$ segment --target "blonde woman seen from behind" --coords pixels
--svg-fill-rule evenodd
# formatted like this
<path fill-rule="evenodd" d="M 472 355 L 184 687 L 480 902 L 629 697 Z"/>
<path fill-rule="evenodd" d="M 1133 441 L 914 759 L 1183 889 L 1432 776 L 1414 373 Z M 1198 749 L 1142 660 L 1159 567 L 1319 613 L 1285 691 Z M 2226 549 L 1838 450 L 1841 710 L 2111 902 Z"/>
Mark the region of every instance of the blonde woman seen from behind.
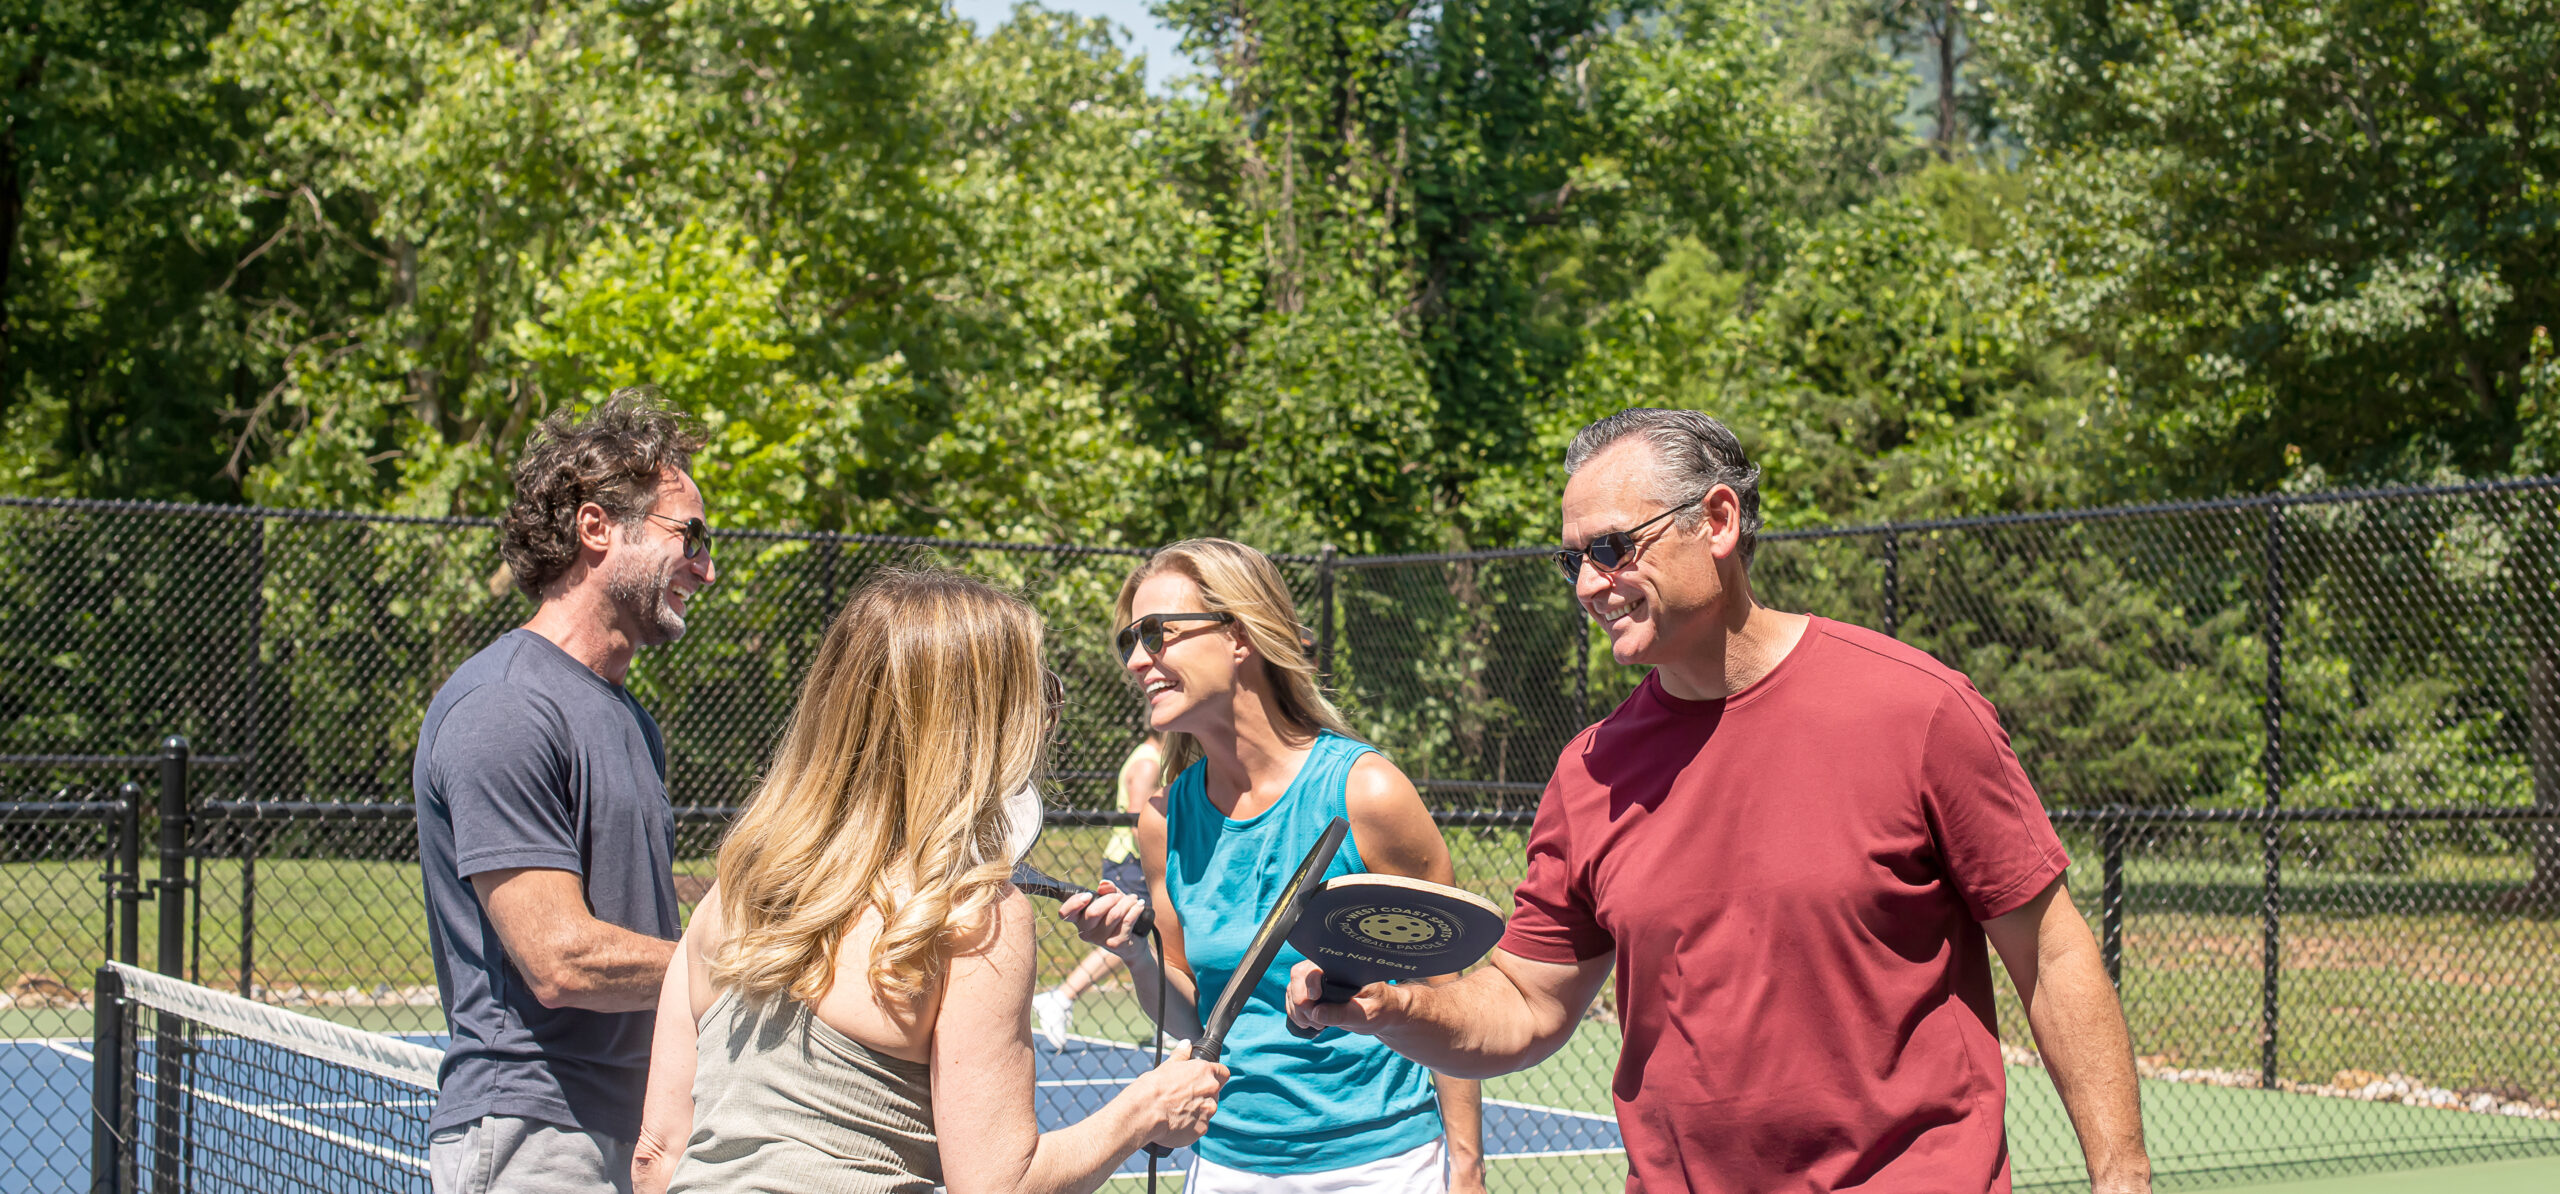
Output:
<path fill-rule="evenodd" d="M 1091 1192 L 1143 1144 L 1187 1145 L 1205 1130 L 1227 1071 L 1178 1053 L 1083 1122 L 1043 1135 L 1036 1124 L 1029 1005 L 1033 981 L 1033 918 L 1026 897 L 1010 886 L 1007 803 L 1040 772 L 1058 693 L 1042 664 L 1042 626 L 1029 606 L 971 579 L 936 572 L 894 572 L 866 586 L 830 626 L 765 779 L 721 846 L 716 881 L 689 925 L 662 990 L 634 1179 L 638 1190 L 688 1194 L 821 1189 L 871 1194 Z"/>

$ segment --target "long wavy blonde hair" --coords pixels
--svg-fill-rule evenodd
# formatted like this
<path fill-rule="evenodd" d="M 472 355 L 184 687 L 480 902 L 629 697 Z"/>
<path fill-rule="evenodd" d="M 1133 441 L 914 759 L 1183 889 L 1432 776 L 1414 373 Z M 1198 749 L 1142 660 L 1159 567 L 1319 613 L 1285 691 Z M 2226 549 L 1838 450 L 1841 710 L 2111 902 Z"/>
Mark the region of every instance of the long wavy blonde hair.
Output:
<path fill-rule="evenodd" d="M 1042 622 L 1027 603 L 963 575 L 928 571 L 890 571 L 865 584 L 830 625 L 766 775 L 722 843 L 717 864 L 723 939 L 709 961 L 714 981 L 759 998 L 780 993 L 813 1002 L 831 988 L 841 945 L 857 917 L 876 908 L 883 924 L 867 972 L 881 994 L 915 998 L 939 982 L 956 932 L 987 914 L 1004 893 L 1008 877 L 1006 800 L 1041 772 L 1046 742 Z"/>
<path fill-rule="evenodd" d="M 1284 728 L 1310 734 L 1323 729 L 1356 738 L 1346 719 L 1326 694 L 1284 580 L 1275 565 L 1261 551 L 1230 540 L 1197 537 L 1163 547 L 1129 574 L 1117 594 L 1115 624 L 1123 627 L 1145 612 L 1133 609 L 1137 590 L 1147 579 L 1169 573 L 1186 576 L 1199 588 L 1206 611 L 1230 613 L 1259 656 Z M 1162 774 L 1167 785 L 1203 753 L 1195 738 L 1185 733 L 1167 733 Z"/>

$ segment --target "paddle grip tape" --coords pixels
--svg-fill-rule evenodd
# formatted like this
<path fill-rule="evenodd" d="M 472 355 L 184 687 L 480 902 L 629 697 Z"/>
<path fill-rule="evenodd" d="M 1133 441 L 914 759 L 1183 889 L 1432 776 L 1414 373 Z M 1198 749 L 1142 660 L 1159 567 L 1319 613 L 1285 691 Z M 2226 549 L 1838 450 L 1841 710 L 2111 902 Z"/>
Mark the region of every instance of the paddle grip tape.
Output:
<path fill-rule="evenodd" d="M 1328 974 L 1324 977 L 1320 997 L 1313 1002 L 1325 1004 L 1345 1004 L 1363 987 L 1338 980 Z M 1303 1025 L 1293 1018 L 1287 1021 L 1288 1030 L 1301 1040 L 1313 1040 L 1323 1032 L 1323 1028 Z"/>
<path fill-rule="evenodd" d="M 1013 884 L 1028 895 L 1038 896 L 1062 903 L 1076 894 L 1088 894 L 1091 889 L 1051 877 L 1026 863 L 1017 863 L 1012 878 Z M 1155 915 L 1151 905 L 1142 909 L 1131 931 L 1133 937 L 1145 937 L 1154 931 Z M 1133 893 L 1144 899 L 1146 893 Z"/>

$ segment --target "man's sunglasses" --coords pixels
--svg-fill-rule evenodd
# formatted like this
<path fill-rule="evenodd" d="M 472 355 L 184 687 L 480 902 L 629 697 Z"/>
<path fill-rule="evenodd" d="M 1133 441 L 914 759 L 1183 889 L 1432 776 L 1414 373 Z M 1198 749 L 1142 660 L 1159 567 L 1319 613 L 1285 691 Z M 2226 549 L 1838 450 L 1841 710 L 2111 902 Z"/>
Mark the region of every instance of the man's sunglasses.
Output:
<path fill-rule="evenodd" d="M 1235 622 L 1235 615 L 1224 612 L 1203 612 L 1199 613 L 1168 613 L 1144 615 L 1119 631 L 1116 640 L 1118 655 L 1124 663 L 1131 658 L 1134 647 L 1143 646 L 1152 657 L 1160 656 L 1164 648 L 1165 624 L 1186 621 L 1206 621 L 1224 624 Z"/>
<path fill-rule="evenodd" d="M 705 520 L 699 517 L 683 520 L 651 513 L 646 516 L 676 528 L 680 532 L 684 546 L 683 554 L 685 559 L 693 560 L 708 556 L 711 551 L 711 532 Z"/>
<path fill-rule="evenodd" d="M 1585 558 L 1603 573 L 1611 573 L 1631 562 L 1640 545 L 1634 536 L 1660 522 L 1704 500 L 1703 495 L 1664 511 L 1629 530 L 1610 532 L 1597 537 L 1582 549 L 1560 548 L 1552 554 L 1569 582 L 1578 583 Z"/>

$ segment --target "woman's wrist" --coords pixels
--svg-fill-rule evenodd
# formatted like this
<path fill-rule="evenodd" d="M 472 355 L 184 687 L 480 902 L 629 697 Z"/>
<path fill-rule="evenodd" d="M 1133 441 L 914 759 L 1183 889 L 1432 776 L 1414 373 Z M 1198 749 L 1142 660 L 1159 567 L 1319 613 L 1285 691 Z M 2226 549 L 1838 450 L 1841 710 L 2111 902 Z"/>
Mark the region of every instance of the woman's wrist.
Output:
<path fill-rule="evenodd" d="M 1134 1151 L 1144 1147 L 1167 1129 L 1170 1121 L 1160 1099 L 1155 1096 L 1153 1084 L 1143 1075 L 1126 1089 L 1133 1097 L 1122 1100 L 1125 1119 L 1120 1126 L 1122 1137 L 1128 1144 L 1128 1151 Z"/>

